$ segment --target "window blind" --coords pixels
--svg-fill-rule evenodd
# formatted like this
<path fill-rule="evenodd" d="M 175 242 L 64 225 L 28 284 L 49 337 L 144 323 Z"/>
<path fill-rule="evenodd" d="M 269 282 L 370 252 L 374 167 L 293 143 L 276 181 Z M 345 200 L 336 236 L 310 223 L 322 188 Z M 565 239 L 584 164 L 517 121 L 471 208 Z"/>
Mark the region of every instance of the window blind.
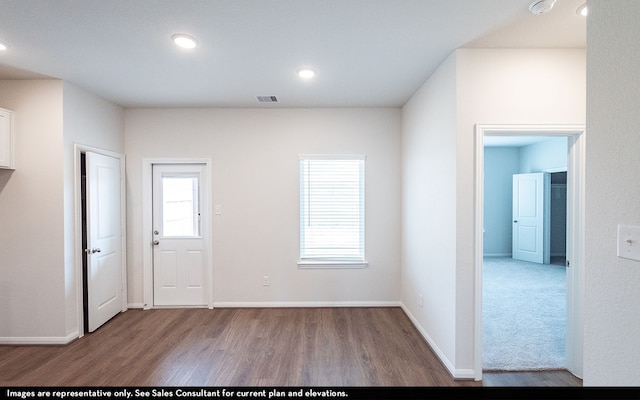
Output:
<path fill-rule="evenodd" d="M 300 260 L 335 261 L 364 261 L 364 156 L 300 156 Z"/>

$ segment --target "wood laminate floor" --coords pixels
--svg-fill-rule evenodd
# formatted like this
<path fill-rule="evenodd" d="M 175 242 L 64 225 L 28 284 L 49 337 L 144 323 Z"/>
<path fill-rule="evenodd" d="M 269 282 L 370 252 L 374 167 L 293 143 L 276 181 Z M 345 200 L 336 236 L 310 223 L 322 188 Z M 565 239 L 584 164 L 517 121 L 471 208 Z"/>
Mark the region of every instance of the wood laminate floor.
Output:
<path fill-rule="evenodd" d="M 393 307 L 383 308 L 325 308 L 185 309 L 130 310 L 120 314 L 96 331 L 65 346 L 0 346 L 0 386 L 333 386 L 419 386 L 581 386 L 581 381 L 566 371 L 526 373 L 498 373 L 484 374 L 482 382 L 453 379 L 401 309 Z"/>

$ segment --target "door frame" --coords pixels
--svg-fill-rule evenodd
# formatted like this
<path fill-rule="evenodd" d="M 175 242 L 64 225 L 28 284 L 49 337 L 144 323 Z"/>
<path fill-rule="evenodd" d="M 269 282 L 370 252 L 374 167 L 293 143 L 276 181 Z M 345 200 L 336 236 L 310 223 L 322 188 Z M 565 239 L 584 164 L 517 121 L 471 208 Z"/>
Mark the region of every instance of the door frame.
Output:
<path fill-rule="evenodd" d="M 483 254 L 484 192 L 484 136 L 543 136 L 568 138 L 567 174 L 567 258 L 568 262 L 567 275 L 567 296 L 566 368 L 579 378 L 583 376 L 583 320 L 582 316 L 584 285 L 584 248 L 585 226 L 584 222 L 585 208 L 584 202 L 585 184 L 585 152 L 586 131 L 584 125 L 550 125 L 476 124 L 475 129 L 475 244 L 474 268 L 475 272 L 475 323 L 474 358 L 475 380 L 482 380 L 482 276 Z"/>
<path fill-rule="evenodd" d="M 213 229 L 212 209 L 212 181 L 211 166 L 212 162 L 210 158 L 143 158 L 142 175 L 142 230 L 143 286 L 143 309 L 147 310 L 154 308 L 153 289 L 153 225 L 153 193 L 152 189 L 153 171 L 153 164 L 204 164 L 204 174 L 203 179 L 207 181 L 207 186 L 203 194 L 206 202 L 205 208 L 207 217 L 203 232 L 204 243 L 208 255 L 206 263 L 206 275 L 205 282 L 207 286 L 207 305 L 208 309 L 213 309 L 213 266 L 212 237 L 211 233 Z"/>
<path fill-rule="evenodd" d="M 81 156 L 83 153 L 90 152 L 119 159 L 120 163 L 120 196 L 121 226 L 122 230 L 121 237 L 121 247 L 122 303 L 121 312 L 128 310 L 127 286 L 126 249 L 126 208 L 125 155 L 120 153 L 78 143 L 74 143 L 74 252 L 76 287 L 76 299 L 78 330 L 78 337 L 84 337 L 83 283 L 83 263 L 82 258 L 84 253 L 82 238 L 82 187 L 81 183 L 82 173 L 82 163 Z"/>

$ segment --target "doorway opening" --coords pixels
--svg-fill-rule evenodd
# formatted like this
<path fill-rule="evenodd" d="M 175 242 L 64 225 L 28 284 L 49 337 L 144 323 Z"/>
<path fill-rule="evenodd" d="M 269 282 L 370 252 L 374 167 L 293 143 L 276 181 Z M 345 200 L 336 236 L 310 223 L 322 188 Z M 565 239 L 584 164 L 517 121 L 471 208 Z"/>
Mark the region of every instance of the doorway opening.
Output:
<path fill-rule="evenodd" d="M 550 254 L 549 264 L 566 266 L 566 245 L 567 223 L 567 171 L 550 172 L 550 193 L 549 236 L 549 256 Z"/>
<path fill-rule="evenodd" d="M 484 174 L 485 196 L 483 279 L 483 371 L 519 371 L 564 368 L 566 325 L 566 275 L 564 263 L 558 266 L 551 263 L 551 254 L 564 256 L 565 234 L 558 234 L 566 225 L 566 205 L 558 204 L 567 198 L 560 192 L 552 193 L 551 181 L 561 180 L 558 171 L 567 168 L 567 137 L 528 137 L 486 137 Z"/>
<path fill-rule="evenodd" d="M 475 249 L 476 284 L 476 303 L 475 376 L 477 380 L 482 380 L 483 360 L 482 313 L 483 309 L 482 300 L 483 289 L 482 285 L 483 273 L 482 267 L 484 258 L 485 210 L 485 163 L 484 146 L 485 138 L 527 137 L 566 137 L 568 145 L 568 151 L 566 155 L 566 188 L 567 192 L 566 229 L 566 255 L 567 265 L 566 284 L 566 369 L 578 377 L 582 375 L 582 320 L 581 316 L 582 300 L 582 263 L 584 250 L 582 246 L 584 234 L 583 222 L 584 206 L 582 201 L 584 189 L 584 135 L 585 131 L 583 126 L 517 125 L 476 125 L 476 194 L 475 198 L 476 212 Z"/>

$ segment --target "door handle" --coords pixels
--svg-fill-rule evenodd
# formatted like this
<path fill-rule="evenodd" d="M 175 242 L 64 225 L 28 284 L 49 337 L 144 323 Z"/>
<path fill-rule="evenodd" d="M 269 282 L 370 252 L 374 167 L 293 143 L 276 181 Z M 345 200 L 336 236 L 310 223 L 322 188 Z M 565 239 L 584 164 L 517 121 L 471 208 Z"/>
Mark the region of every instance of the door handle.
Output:
<path fill-rule="evenodd" d="M 159 245 L 159 240 L 155 240 L 151 243 L 153 243 L 153 245 Z"/>
<path fill-rule="evenodd" d="M 88 254 L 92 254 L 101 252 L 101 249 L 99 248 L 94 248 L 90 249 L 85 249 L 85 252 Z"/>
<path fill-rule="evenodd" d="M 515 220 L 512 222 L 516 223 L 519 221 Z"/>

